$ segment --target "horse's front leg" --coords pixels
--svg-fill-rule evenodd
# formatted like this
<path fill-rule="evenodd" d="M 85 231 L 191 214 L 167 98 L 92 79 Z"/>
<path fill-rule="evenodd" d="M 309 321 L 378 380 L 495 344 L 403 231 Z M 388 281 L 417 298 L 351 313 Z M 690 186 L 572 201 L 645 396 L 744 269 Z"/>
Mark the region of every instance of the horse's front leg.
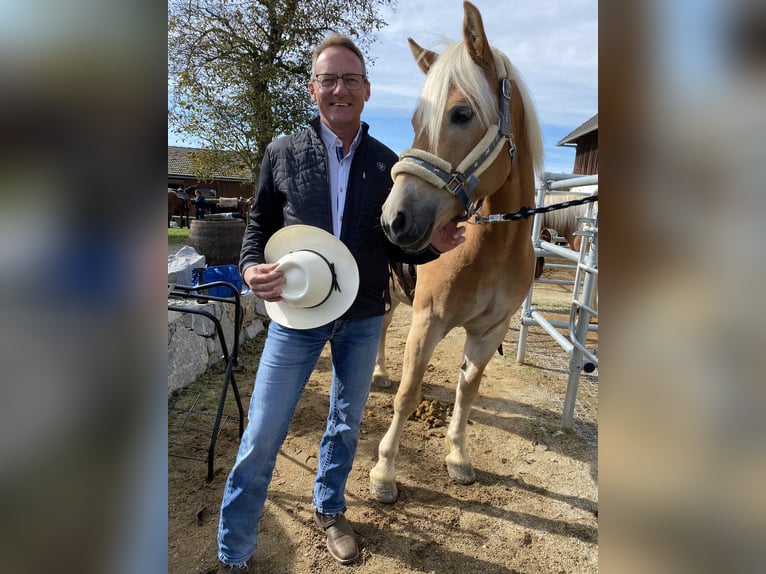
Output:
<path fill-rule="evenodd" d="M 394 413 L 391 425 L 379 444 L 379 458 L 377 463 L 370 471 L 370 492 L 379 502 L 392 503 L 398 499 L 398 491 L 396 483 L 396 459 L 398 455 L 401 436 L 408 418 L 415 410 L 420 398 L 422 379 L 438 339 L 430 340 L 423 320 L 419 322 L 414 318 L 405 347 L 402 380 L 394 400 Z"/>
<path fill-rule="evenodd" d="M 483 373 L 489 361 L 499 345 L 496 341 L 502 342 L 502 335 L 507 329 L 507 325 L 501 330 L 496 329 L 497 333 L 484 333 L 480 336 L 474 336 L 467 334 L 464 350 L 464 359 L 460 369 L 459 379 L 456 390 L 456 398 L 450 422 L 445 439 L 445 444 L 448 450 L 445 460 L 449 476 L 458 483 L 466 485 L 474 482 L 476 477 L 466 445 L 466 428 L 473 403 L 478 393 Z"/>

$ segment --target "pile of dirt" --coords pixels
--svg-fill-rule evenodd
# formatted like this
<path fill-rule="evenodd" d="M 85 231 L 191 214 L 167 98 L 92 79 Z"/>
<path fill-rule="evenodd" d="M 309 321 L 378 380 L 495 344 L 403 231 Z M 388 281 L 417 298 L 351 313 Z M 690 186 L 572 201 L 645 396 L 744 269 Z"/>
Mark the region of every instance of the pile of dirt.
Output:
<path fill-rule="evenodd" d="M 453 408 L 452 403 L 445 407 L 439 400 L 422 400 L 417 407 L 411 418 L 422 421 L 426 428 L 433 428 L 443 426 L 451 415 Z"/>

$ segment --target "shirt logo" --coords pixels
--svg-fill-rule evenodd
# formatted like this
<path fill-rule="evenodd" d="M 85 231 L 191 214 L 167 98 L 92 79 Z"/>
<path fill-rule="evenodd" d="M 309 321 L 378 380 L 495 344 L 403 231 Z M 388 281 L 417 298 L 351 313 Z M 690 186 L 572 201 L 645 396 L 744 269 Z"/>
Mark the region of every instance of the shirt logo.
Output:
<path fill-rule="evenodd" d="M 384 172 L 386 168 L 386 165 L 382 162 L 377 162 L 377 167 L 380 172 Z"/>

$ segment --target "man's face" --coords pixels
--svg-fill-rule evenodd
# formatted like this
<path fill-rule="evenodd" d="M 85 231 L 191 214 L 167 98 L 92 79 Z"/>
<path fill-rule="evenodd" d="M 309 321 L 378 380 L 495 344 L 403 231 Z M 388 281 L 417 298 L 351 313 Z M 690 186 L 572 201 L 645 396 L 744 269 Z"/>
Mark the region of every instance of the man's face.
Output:
<path fill-rule="evenodd" d="M 340 77 L 346 74 L 363 74 L 362 64 L 354 53 L 346 48 L 338 46 L 333 46 L 326 49 L 321 53 L 316 62 L 314 72 L 316 76 L 323 74 L 334 74 L 339 77 L 335 86 L 331 88 L 322 88 L 317 81 L 310 81 L 308 87 L 312 100 L 317 103 L 322 120 L 332 131 L 339 135 L 343 132 L 358 130 L 360 119 L 364 106 L 370 95 L 370 83 L 364 82 L 361 88 L 350 91 Z"/>

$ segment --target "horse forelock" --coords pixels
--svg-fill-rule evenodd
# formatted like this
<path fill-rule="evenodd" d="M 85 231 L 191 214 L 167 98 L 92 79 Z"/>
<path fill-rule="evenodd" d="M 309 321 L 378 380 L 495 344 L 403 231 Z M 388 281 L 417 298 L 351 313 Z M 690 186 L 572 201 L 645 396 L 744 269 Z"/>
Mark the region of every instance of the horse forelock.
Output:
<path fill-rule="evenodd" d="M 430 68 L 425 81 L 415 113 L 415 120 L 418 125 L 418 137 L 426 133 L 429 151 L 438 154 L 437 144 L 443 121 L 443 113 L 450 93 L 453 88 L 463 94 L 485 128 L 497 122 L 499 115 L 496 92 L 490 86 L 480 67 L 473 62 L 462 42 L 455 42 L 447 47 Z"/>

